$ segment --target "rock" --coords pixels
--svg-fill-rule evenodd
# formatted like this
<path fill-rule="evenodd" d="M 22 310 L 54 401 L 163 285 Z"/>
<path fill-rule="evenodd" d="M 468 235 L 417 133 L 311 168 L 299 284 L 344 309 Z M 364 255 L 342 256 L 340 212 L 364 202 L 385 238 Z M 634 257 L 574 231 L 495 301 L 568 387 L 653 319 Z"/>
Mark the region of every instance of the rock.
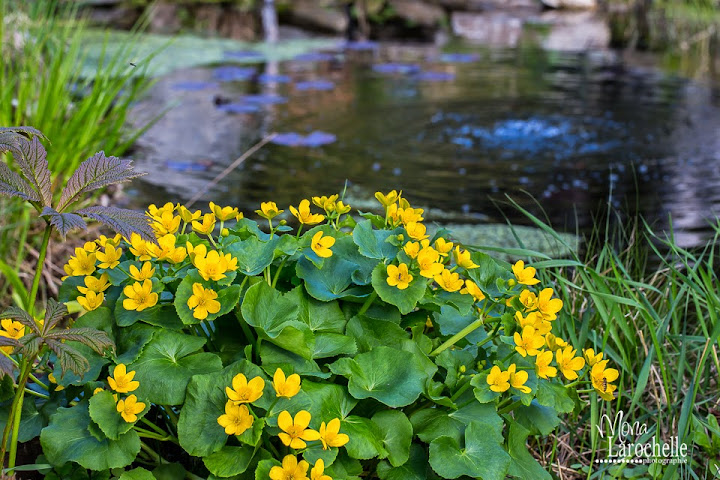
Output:
<path fill-rule="evenodd" d="M 541 23 L 550 25 L 550 30 L 541 43 L 543 48 L 549 50 L 572 51 L 597 50 L 606 49 L 610 44 L 611 32 L 607 22 L 593 12 L 571 12 L 549 11 L 540 16 Z"/>
<path fill-rule="evenodd" d="M 483 13 L 463 12 L 453 12 L 451 16 L 452 31 L 457 35 L 476 42 L 492 46 L 507 47 L 515 47 L 519 42 L 523 28 L 523 18 L 503 12 L 487 12 Z"/>
<path fill-rule="evenodd" d="M 224 6 L 221 4 L 208 4 L 195 6 L 193 18 L 195 23 L 194 29 L 206 33 L 213 33 L 225 38 L 230 38 L 240 40 L 254 40 L 257 38 L 259 27 L 257 18 L 250 12 L 246 12 L 230 6 Z"/>
<path fill-rule="evenodd" d="M 543 4 L 550 8 L 559 9 L 593 9 L 597 7 L 597 0 L 541 0 Z"/>
<path fill-rule="evenodd" d="M 139 9 L 125 5 L 94 4 L 92 8 L 83 8 L 83 12 L 88 12 L 88 17 L 91 24 L 100 26 L 127 30 L 133 27 L 136 22 L 140 17 L 140 13 Z"/>
<path fill-rule="evenodd" d="M 390 0 L 389 3 L 395 12 L 399 17 L 418 25 L 426 27 L 435 27 L 441 24 L 445 18 L 445 12 L 440 6 L 415 0 Z"/>
<path fill-rule="evenodd" d="M 153 8 L 149 15 L 150 20 L 149 25 L 149 30 L 153 33 L 171 34 L 176 33 L 180 30 L 182 26 L 179 14 L 179 6 L 176 4 L 163 1 L 159 1 Z"/>
<path fill-rule="evenodd" d="M 290 9 L 281 18 L 288 23 L 309 28 L 317 28 L 326 31 L 338 33 L 342 33 L 346 31 L 348 27 L 348 18 L 338 5 L 329 1 L 317 0 L 295 0 L 290 5 Z"/>

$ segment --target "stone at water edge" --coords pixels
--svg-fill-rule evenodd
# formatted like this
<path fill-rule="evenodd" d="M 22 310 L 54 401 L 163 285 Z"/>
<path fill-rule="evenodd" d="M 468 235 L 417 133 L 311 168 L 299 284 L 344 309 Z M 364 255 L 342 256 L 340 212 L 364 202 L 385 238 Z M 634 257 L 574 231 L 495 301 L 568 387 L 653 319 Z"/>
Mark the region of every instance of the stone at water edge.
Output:
<path fill-rule="evenodd" d="M 541 0 L 544 5 L 551 8 L 560 9 L 593 9 L 597 7 L 597 0 Z"/>

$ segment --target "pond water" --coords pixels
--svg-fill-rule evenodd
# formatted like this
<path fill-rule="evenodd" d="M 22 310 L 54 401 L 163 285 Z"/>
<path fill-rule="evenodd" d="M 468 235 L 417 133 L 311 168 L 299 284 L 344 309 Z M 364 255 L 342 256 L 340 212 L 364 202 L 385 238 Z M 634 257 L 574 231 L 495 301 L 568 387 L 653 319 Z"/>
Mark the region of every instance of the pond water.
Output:
<path fill-rule="evenodd" d="M 273 200 L 283 207 L 310 196 L 341 191 L 347 180 L 351 197 L 361 209 L 376 190 L 402 189 L 412 203 L 440 209 L 433 220 L 460 223 L 504 223 L 504 216 L 519 223 L 529 222 L 505 203 L 507 194 L 534 213 L 543 213 L 558 230 L 590 232 L 594 216 L 611 206 L 626 213 L 614 219 L 623 222 L 628 213 L 639 213 L 659 228 L 667 227 L 670 214 L 681 245 L 701 245 L 712 232 L 708 223 L 720 209 L 720 88 L 661 73 L 651 66 L 635 64 L 612 52 L 559 53 L 530 48 L 490 50 L 455 44 L 441 51 L 434 47 L 366 43 L 304 56 L 289 61 L 268 63 L 248 52 L 228 52 L 226 65 L 180 70 L 160 78 L 146 99 L 136 106 L 132 117 L 139 124 L 172 107 L 140 140 L 133 154 L 139 169 L 150 173 L 130 193 L 135 204 L 188 200 L 250 147 L 272 132 L 282 134 L 252 156 L 201 197 L 253 212 L 261 201 Z"/>

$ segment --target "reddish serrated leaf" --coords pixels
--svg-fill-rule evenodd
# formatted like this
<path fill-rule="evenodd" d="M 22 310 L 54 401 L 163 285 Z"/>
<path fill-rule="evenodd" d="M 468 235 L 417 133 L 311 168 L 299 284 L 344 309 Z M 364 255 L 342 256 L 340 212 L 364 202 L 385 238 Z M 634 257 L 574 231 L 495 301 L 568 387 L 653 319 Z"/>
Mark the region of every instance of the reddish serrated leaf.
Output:
<path fill-rule="evenodd" d="M 43 325 L 43 334 L 49 332 L 64 318 L 68 315 L 68 311 L 66 305 L 51 298 L 50 298 L 46 307 L 45 318 Z"/>
<path fill-rule="evenodd" d="M 144 213 L 130 210 L 113 207 L 94 206 L 75 211 L 74 213 L 96 220 L 106 225 L 126 238 L 130 238 L 133 232 L 138 234 L 144 239 L 156 243 L 155 235 L 150 225 L 150 220 Z"/>
<path fill-rule="evenodd" d="M 62 377 L 66 371 L 70 370 L 77 375 L 83 375 L 89 368 L 89 362 L 84 358 L 82 354 L 73 348 L 59 341 L 47 338 L 46 343 L 51 350 L 56 354 L 60 362 L 63 373 Z"/>
<path fill-rule="evenodd" d="M 62 340 L 75 341 L 83 344 L 91 348 L 98 353 L 102 354 L 109 349 L 114 349 L 115 345 L 106 332 L 96 329 L 82 327 L 84 328 L 74 328 L 66 330 L 58 330 L 50 332 L 45 335 L 45 340 Z"/>
<path fill-rule="evenodd" d="M 37 192 L 32 188 L 30 184 L 19 175 L 11 170 L 5 163 L 0 162 L 0 194 L 22 198 L 22 199 L 32 201 L 41 201 L 41 199 Z"/>
<path fill-rule="evenodd" d="M 133 172 L 132 161 L 111 156 L 107 158 L 103 152 L 99 152 L 92 157 L 84 161 L 72 175 L 62 193 L 58 208 L 59 212 L 80 198 L 81 194 L 114 184 L 124 182 L 145 174 Z"/>
<path fill-rule="evenodd" d="M 15 157 L 15 161 L 25 177 L 35 189 L 40 196 L 44 205 L 49 206 L 52 202 L 51 175 L 47 160 L 47 152 L 38 137 L 34 136 L 30 139 L 21 136 L 18 142 L 17 152 L 13 151 Z"/>
<path fill-rule="evenodd" d="M 34 320 L 27 312 L 20 308 L 14 306 L 8 308 L 0 314 L 0 318 L 5 319 L 10 319 L 15 320 L 30 328 L 34 332 L 39 335 L 41 334 L 36 322 Z"/>
<path fill-rule="evenodd" d="M 50 207 L 44 207 L 40 215 L 48 218 L 52 226 L 56 228 L 56 229 L 64 239 L 70 231 L 79 229 L 83 230 L 87 227 L 86 223 L 82 217 L 74 213 L 60 213 Z"/>

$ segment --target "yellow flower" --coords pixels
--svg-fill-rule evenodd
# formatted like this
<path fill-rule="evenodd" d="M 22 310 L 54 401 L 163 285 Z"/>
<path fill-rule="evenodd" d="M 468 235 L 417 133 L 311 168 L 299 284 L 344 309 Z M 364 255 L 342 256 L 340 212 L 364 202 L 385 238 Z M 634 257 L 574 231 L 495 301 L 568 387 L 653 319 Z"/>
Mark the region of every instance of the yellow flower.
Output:
<path fill-rule="evenodd" d="M 454 255 L 455 259 L 457 265 L 462 267 L 466 269 L 471 269 L 478 268 L 478 265 L 473 262 L 471 258 L 471 254 L 468 250 L 463 251 L 458 245 L 454 251 Z"/>
<path fill-rule="evenodd" d="M 93 396 L 100 392 L 104 391 L 105 390 L 101 387 L 98 387 L 93 390 Z M 52 375 L 51 373 L 48 377 L 50 380 L 50 375 Z M 53 380 L 50 381 L 53 382 Z"/>
<path fill-rule="evenodd" d="M 128 393 L 136 390 L 139 386 L 139 382 L 133 380 L 136 372 L 134 371 L 127 372 L 125 364 L 117 364 L 113 371 L 113 376 L 107 377 L 108 383 L 113 390 L 119 393 Z"/>
<path fill-rule="evenodd" d="M 525 328 L 527 326 L 532 326 L 536 331 L 538 335 L 544 335 L 550 332 L 552 328 L 551 322 L 545 320 L 539 312 L 532 312 L 528 313 L 527 317 L 523 317 L 521 312 L 516 312 L 515 318 L 521 329 Z"/>
<path fill-rule="evenodd" d="M 197 220 L 202 216 L 202 212 L 199 210 L 192 212 L 184 206 L 178 206 L 178 211 L 181 218 L 185 223 L 190 223 Z"/>
<path fill-rule="evenodd" d="M 101 262 L 98 266 L 105 269 L 113 269 L 120 263 L 119 260 L 122 254 L 122 250 L 113 246 L 109 244 L 105 248 L 104 252 L 97 251 L 96 256 L 97 260 Z"/>
<path fill-rule="evenodd" d="M 56 385 L 55 390 L 55 391 L 59 391 L 64 390 L 65 387 L 62 386 L 57 384 L 57 382 L 56 378 L 53 373 L 48 374 L 48 378 L 49 382 L 55 385 Z M 99 389 L 102 390 L 102 388 Z"/>
<path fill-rule="evenodd" d="M 204 258 L 207 254 L 207 246 L 203 244 L 199 244 L 196 246 L 189 242 L 186 242 L 187 252 L 194 265 L 195 260 L 197 257 Z"/>
<path fill-rule="evenodd" d="M 520 260 L 512 266 L 512 270 L 518 282 L 518 283 L 526 285 L 534 285 L 539 283 L 539 280 L 534 278 L 536 272 L 535 268 L 531 267 L 525 267 L 524 261 Z"/>
<path fill-rule="evenodd" d="M 154 204 L 149 205 L 147 212 L 148 215 L 154 218 L 160 218 L 165 213 L 169 212 L 173 212 L 176 208 L 174 204 L 168 201 L 166 204 L 159 208 Z"/>
<path fill-rule="evenodd" d="M 422 215 L 425 211 L 422 209 L 415 209 L 408 207 L 403 209 L 399 209 L 397 214 L 404 225 L 411 223 L 417 223 L 423 221 L 424 219 Z"/>
<path fill-rule="evenodd" d="M 339 418 L 335 418 L 326 424 L 322 421 L 319 431 L 320 439 L 323 445 L 323 449 L 326 450 L 331 447 L 339 448 L 345 445 L 349 442 L 349 438 L 347 434 L 339 433 L 341 422 Z"/>
<path fill-rule="evenodd" d="M 96 241 L 99 247 L 104 248 L 109 244 L 117 247 L 122 239 L 122 235 L 116 234 L 113 238 L 109 238 L 102 234 Z"/>
<path fill-rule="evenodd" d="M 152 248 L 153 244 L 144 240 L 136 233 L 132 233 L 129 243 L 130 243 L 130 252 L 134 255 L 141 261 L 146 261 L 154 258 L 154 254 L 152 252 Z"/>
<path fill-rule="evenodd" d="M 284 372 L 278 367 L 273 377 L 273 386 L 276 392 L 276 397 L 280 397 L 291 398 L 299 393 L 301 386 L 301 380 L 299 374 L 293 374 L 286 378 Z"/>
<path fill-rule="evenodd" d="M 328 197 L 326 196 L 321 196 L 311 197 L 314 204 L 329 213 L 335 211 L 335 207 L 337 199 L 338 199 L 339 195 L 335 194 Z"/>
<path fill-rule="evenodd" d="M 97 258 L 95 253 L 89 253 L 81 248 L 75 248 L 75 256 L 70 258 L 68 262 L 69 272 L 66 268 L 66 273 L 72 276 L 83 276 L 92 275 L 96 270 L 95 266 Z"/>
<path fill-rule="evenodd" d="M 108 273 L 104 273 L 98 278 L 91 276 L 86 276 L 84 280 L 85 286 L 78 286 L 78 291 L 83 294 L 86 294 L 91 291 L 96 293 L 100 293 L 105 291 L 110 286 L 109 281 Z"/>
<path fill-rule="evenodd" d="M 206 235 L 211 235 L 214 230 L 216 221 L 215 215 L 212 213 L 207 213 L 202 216 L 202 222 L 196 221 L 192 221 L 192 227 L 195 232 Z"/>
<path fill-rule="evenodd" d="M 562 308 L 563 304 L 562 300 L 556 298 L 552 300 L 553 290 L 550 288 L 545 288 L 539 294 L 537 302 L 537 308 L 538 310 L 546 320 L 553 320 L 557 318 L 557 314 Z"/>
<path fill-rule="evenodd" d="M 228 258 L 214 250 L 212 250 L 205 256 L 201 257 L 196 254 L 195 258 L 193 262 L 201 276 L 207 281 L 211 280 L 216 281 L 226 277 L 225 273 L 228 269 Z"/>
<path fill-rule="evenodd" d="M 546 379 L 550 377 L 555 377 L 557 374 L 557 369 L 549 365 L 553 359 L 553 351 L 540 351 L 537 356 L 535 364 L 538 377 Z"/>
<path fill-rule="evenodd" d="M 282 466 L 276 466 L 272 467 L 269 473 L 270 480 L 308 480 L 307 473 L 310 464 L 304 460 L 298 462 L 295 456 L 291 455 L 286 455 L 282 462 Z"/>
<path fill-rule="evenodd" d="M 238 213 L 238 208 L 234 208 L 229 206 L 221 207 L 210 201 L 209 206 L 215 217 L 221 221 L 227 221 L 237 217 Z"/>
<path fill-rule="evenodd" d="M 405 228 L 409 236 L 413 239 L 419 241 L 425 239 L 429 237 L 426 233 L 426 227 L 421 223 L 411 222 L 407 224 L 406 223 Z"/>
<path fill-rule="evenodd" d="M 224 428 L 227 435 L 240 435 L 250 428 L 251 428 L 254 422 L 254 418 L 250 413 L 247 405 L 236 405 L 231 401 L 227 401 L 224 414 L 217 418 L 217 423 Z"/>
<path fill-rule="evenodd" d="M 0 324 L 4 332 L 2 332 L 7 334 L 2 336 L 10 337 L 16 340 L 24 336 L 25 326 L 20 322 L 9 319 L 1 319 Z"/>
<path fill-rule="evenodd" d="M 465 280 L 465 288 L 461 289 L 459 293 L 466 294 L 471 294 L 476 302 L 480 302 L 486 298 L 484 294 L 473 280 Z"/>
<path fill-rule="evenodd" d="M 171 212 L 163 212 L 161 216 L 155 218 L 155 220 L 151 226 L 158 237 L 168 234 L 175 234 L 179 229 L 182 218 L 178 215 L 177 217 Z"/>
<path fill-rule="evenodd" d="M 399 289 L 402 290 L 406 289 L 413 280 L 413 276 L 408 271 L 408 267 L 405 263 L 401 263 L 397 266 L 391 264 L 387 266 L 387 282 L 389 286 L 395 286 Z"/>
<path fill-rule="evenodd" d="M 514 340 L 517 346 L 514 349 L 524 357 L 528 355 L 533 356 L 537 355 L 539 349 L 544 345 L 545 341 L 543 337 L 539 335 L 534 327 L 530 326 L 525 326 L 522 331 L 522 336 L 519 332 L 515 332 L 514 336 Z"/>
<path fill-rule="evenodd" d="M 492 391 L 500 393 L 507 391 L 510 387 L 509 381 L 510 375 L 510 371 L 503 371 L 497 366 L 493 366 L 486 380 Z"/>
<path fill-rule="evenodd" d="M 199 283 L 194 283 L 192 288 L 193 292 L 187 303 L 188 307 L 193 310 L 193 317 L 200 320 L 203 320 L 207 318 L 209 314 L 214 314 L 220 312 L 221 304 L 216 299 L 218 298 L 218 294 L 212 289 L 206 289 Z"/>
<path fill-rule="evenodd" d="M 124 400 L 119 400 L 117 404 L 117 411 L 121 413 L 122 418 L 128 423 L 132 423 L 138 420 L 137 414 L 142 412 L 145 408 L 145 403 L 141 402 L 137 402 L 137 398 L 133 393 Z"/>
<path fill-rule="evenodd" d="M 335 211 L 340 215 L 347 213 L 351 210 L 351 206 L 349 205 L 345 205 L 342 201 L 338 201 L 335 205 Z"/>
<path fill-rule="evenodd" d="M 324 475 L 324 462 L 321 458 L 316 461 L 314 466 L 311 471 L 311 480 L 334 480 L 328 475 Z"/>
<path fill-rule="evenodd" d="M 391 225 L 397 225 L 401 220 L 401 216 L 402 210 L 398 208 L 398 204 L 391 204 L 387 209 L 386 214 L 387 218 L 391 220 Z"/>
<path fill-rule="evenodd" d="M 185 247 L 176 247 L 176 237 L 172 234 L 168 234 L 158 238 L 158 245 L 151 244 L 149 247 L 152 253 L 161 261 L 166 260 L 172 263 L 179 263 L 186 259 L 187 253 Z"/>
<path fill-rule="evenodd" d="M 520 303 L 524 306 L 526 311 L 534 311 L 537 307 L 538 299 L 536 295 L 531 291 L 526 289 L 520 293 L 519 298 Z"/>
<path fill-rule="evenodd" d="M 384 196 L 381 192 L 375 192 L 375 198 L 386 208 L 395 203 L 402 194 L 401 190 L 399 194 L 396 190 L 393 190 Z"/>
<path fill-rule="evenodd" d="M 585 349 L 583 353 L 588 365 L 592 367 L 599 362 L 603 361 L 603 353 L 599 351 L 596 355 L 593 348 Z"/>
<path fill-rule="evenodd" d="M 0 336 L 12 338 L 18 340 L 24 336 L 25 332 L 25 328 L 23 324 L 17 321 L 14 321 L 10 319 L 2 319 L 0 322 L 3 330 L 0 331 Z M 11 354 L 15 348 L 13 346 L 2 346 L 0 350 L 8 354 Z"/>
<path fill-rule="evenodd" d="M 155 270 L 151 263 L 146 261 L 139 270 L 135 265 L 130 265 L 129 270 L 130 276 L 136 281 L 141 282 L 145 280 L 150 279 L 154 276 Z"/>
<path fill-rule="evenodd" d="M 432 278 L 441 273 L 445 268 L 442 263 L 436 263 L 439 261 L 440 257 L 439 253 L 431 247 L 426 247 L 419 251 L 417 255 L 417 261 L 420 268 L 420 275 L 426 278 Z"/>
<path fill-rule="evenodd" d="M 236 215 L 235 220 L 238 221 L 238 222 L 244 218 L 244 216 L 243 212 L 240 212 Z"/>
<path fill-rule="evenodd" d="M 439 255 L 444 257 L 447 256 L 450 251 L 452 251 L 454 244 L 445 240 L 441 237 L 435 241 L 434 248 L 438 251 Z"/>
<path fill-rule="evenodd" d="M 412 259 L 415 259 L 418 255 L 420 251 L 420 243 L 416 242 L 409 241 L 404 245 L 403 249 L 406 255 Z"/>
<path fill-rule="evenodd" d="M 306 441 L 320 440 L 320 434 L 316 431 L 308 428 L 311 418 L 311 414 L 304 410 L 300 410 L 293 419 L 288 411 L 282 411 L 277 418 L 278 426 L 282 431 L 278 435 L 284 445 L 291 447 L 289 448 L 300 449 L 307 447 Z"/>
<path fill-rule="evenodd" d="M 260 376 L 256 376 L 248 382 L 244 374 L 240 373 L 235 376 L 232 381 L 232 390 L 230 387 L 226 387 L 226 393 L 229 399 L 236 404 L 247 403 L 252 403 L 259 399 L 263 394 L 263 390 L 265 386 L 265 382 Z"/>
<path fill-rule="evenodd" d="M 556 336 L 551 333 L 547 333 L 545 336 L 545 340 L 547 345 L 550 350 L 555 351 L 560 348 L 564 348 L 569 344 L 561 338 Z"/>
<path fill-rule="evenodd" d="M 83 246 L 83 248 L 86 252 L 91 253 L 96 252 L 97 248 L 97 244 L 94 242 L 85 242 Z"/>
<path fill-rule="evenodd" d="M 92 311 L 96 309 L 101 306 L 104 300 L 104 292 L 97 293 L 93 291 L 89 291 L 83 296 L 78 296 L 76 300 L 86 311 Z"/>
<path fill-rule="evenodd" d="M 520 371 L 516 371 L 517 366 L 513 362 L 508 369 L 509 377 L 509 382 L 512 387 L 524 393 L 529 393 L 532 391 L 528 386 L 524 385 L 528 379 L 528 373 L 522 370 Z"/>
<path fill-rule="evenodd" d="M 301 224 L 306 225 L 313 225 L 317 224 L 321 222 L 325 219 L 325 216 L 320 214 L 312 214 L 310 211 L 310 204 L 309 200 L 305 199 L 300 202 L 300 203 L 297 209 L 291 205 L 289 208 L 293 216 L 295 216 Z"/>
<path fill-rule="evenodd" d="M 318 231 L 313 235 L 311 242 L 311 248 L 319 257 L 324 258 L 328 258 L 332 256 L 331 248 L 335 243 L 335 238 L 328 236 L 323 236 L 323 231 Z"/>
<path fill-rule="evenodd" d="M 258 215 L 268 220 L 272 219 L 283 212 L 285 210 L 279 210 L 275 202 L 262 202 L 260 210 L 255 211 Z"/>
<path fill-rule="evenodd" d="M 152 291 L 152 281 L 148 279 L 141 284 L 140 282 L 136 282 L 132 285 L 128 285 L 124 287 L 123 292 L 127 298 L 123 300 L 123 307 L 127 310 L 132 310 L 141 311 L 157 304 L 159 298 L 158 294 Z"/>
<path fill-rule="evenodd" d="M 556 360 L 558 367 L 566 379 L 573 380 L 578 378 L 577 371 L 581 370 L 585 365 L 585 359 L 581 357 L 575 357 L 576 350 L 569 346 L 562 350 L 556 350 Z"/>
<path fill-rule="evenodd" d="M 617 388 L 617 386 L 610 384 L 620 376 L 618 370 L 611 368 L 607 368 L 608 359 L 596 363 L 592 366 L 591 373 L 591 378 L 593 387 L 601 397 L 606 400 L 612 400 L 614 397 L 613 393 Z"/>
<path fill-rule="evenodd" d="M 440 274 L 435 276 L 434 279 L 437 284 L 445 290 L 449 292 L 454 292 L 460 290 L 464 284 L 464 280 L 460 277 L 458 273 L 454 272 L 450 272 L 450 270 L 443 270 Z"/>

